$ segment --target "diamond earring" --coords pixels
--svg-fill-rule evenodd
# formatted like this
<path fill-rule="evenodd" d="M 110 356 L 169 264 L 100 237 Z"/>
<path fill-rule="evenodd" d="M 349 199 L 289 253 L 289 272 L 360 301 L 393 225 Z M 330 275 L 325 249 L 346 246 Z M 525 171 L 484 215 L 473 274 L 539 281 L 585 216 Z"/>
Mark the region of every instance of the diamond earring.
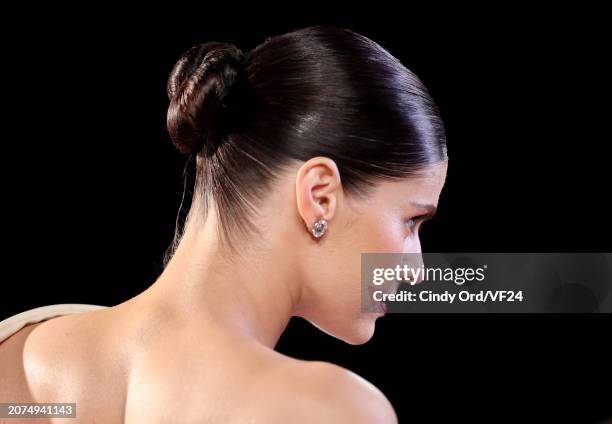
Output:
<path fill-rule="evenodd" d="M 324 219 L 320 219 L 315 222 L 312 227 L 311 232 L 314 238 L 318 238 L 322 237 L 325 233 L 328 227 L 328 221 Z"/>

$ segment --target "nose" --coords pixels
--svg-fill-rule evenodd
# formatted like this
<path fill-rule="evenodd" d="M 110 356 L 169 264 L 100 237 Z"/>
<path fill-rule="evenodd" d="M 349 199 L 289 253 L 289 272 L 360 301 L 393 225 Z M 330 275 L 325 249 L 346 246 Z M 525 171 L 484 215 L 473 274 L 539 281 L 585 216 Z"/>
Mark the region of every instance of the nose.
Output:
<path fill-rule="evenodd" d="M 404 252 L 401 256 L 401 261 L 400 265 L 402 269 L 407 269 L 407 274 L 409 277 L 409 281 L 404 281 L 411 285 L 417 284 L 423 281 L 425 272 L 423 258 L 422 253 L 419 248 L 419 250 L 415 252 Z"/>

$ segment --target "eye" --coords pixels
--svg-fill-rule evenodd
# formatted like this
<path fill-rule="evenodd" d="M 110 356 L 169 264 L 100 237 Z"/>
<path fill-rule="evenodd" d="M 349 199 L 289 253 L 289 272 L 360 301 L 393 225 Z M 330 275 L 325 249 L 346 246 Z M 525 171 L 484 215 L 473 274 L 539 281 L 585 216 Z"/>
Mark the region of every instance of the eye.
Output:
<path fill-rule="evenodd" d="M 419 215 L 421 216 L 412 217 L 406 220 L 405 223 L 408 228 L 411 232 L 416 232 L 424 223 L 429 217 L 426 215 Z"/>

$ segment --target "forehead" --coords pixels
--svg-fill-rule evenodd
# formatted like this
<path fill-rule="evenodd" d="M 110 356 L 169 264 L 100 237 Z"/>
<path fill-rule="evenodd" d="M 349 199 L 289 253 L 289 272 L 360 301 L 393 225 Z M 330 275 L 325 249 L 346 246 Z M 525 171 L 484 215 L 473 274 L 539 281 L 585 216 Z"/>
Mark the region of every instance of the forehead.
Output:
<path fill-rule="evenodd" d="M 378 194 L 379 200 L 389 202 L 393 199 L 396 204 L 398 200 L 403 201 L 437 205 L 439 197 L 445 182 L 447 169 L 447 162 L 445 161 L 427 167 L 420 172 L 418 176 L 410 177 L 394 181 L 387 181 L 381 184 Z"/>

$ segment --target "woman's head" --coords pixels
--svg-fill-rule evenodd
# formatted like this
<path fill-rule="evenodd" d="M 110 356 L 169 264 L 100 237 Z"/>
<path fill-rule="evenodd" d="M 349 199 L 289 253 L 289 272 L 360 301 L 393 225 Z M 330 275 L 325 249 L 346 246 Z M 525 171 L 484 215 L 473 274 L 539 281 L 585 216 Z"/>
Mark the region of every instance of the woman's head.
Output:
<path fill-rule="evenodd" d="M 447 158 L 444 127 L 435 104 L 420 80 L 378 44 L 349 30 L 318 26 L 270 38 L 247 54 L 231 44 L 209 43 L 193 47 L 180 58 L 168 80 L 168 129 L 173 142 L 181 151 L 196 156 L 197 172 L 188 225 L 198 225 L 213 213 L 218 226 L 218 237 L 224 247 L 236 253 L 247 245 L 284 245 L 284 260 L 292 262 L 303 295 L 295 313 L 306 318 L 325 331 L 351 343 L 363 342 L 371 336 L 376 315 L 360 313 L 360 252 L 419 252 L 418 225 L 433 212 L 445 179 Z M 317 240 L 309 232 L 319 218 L 329 222 L 327 233 Z"/>

